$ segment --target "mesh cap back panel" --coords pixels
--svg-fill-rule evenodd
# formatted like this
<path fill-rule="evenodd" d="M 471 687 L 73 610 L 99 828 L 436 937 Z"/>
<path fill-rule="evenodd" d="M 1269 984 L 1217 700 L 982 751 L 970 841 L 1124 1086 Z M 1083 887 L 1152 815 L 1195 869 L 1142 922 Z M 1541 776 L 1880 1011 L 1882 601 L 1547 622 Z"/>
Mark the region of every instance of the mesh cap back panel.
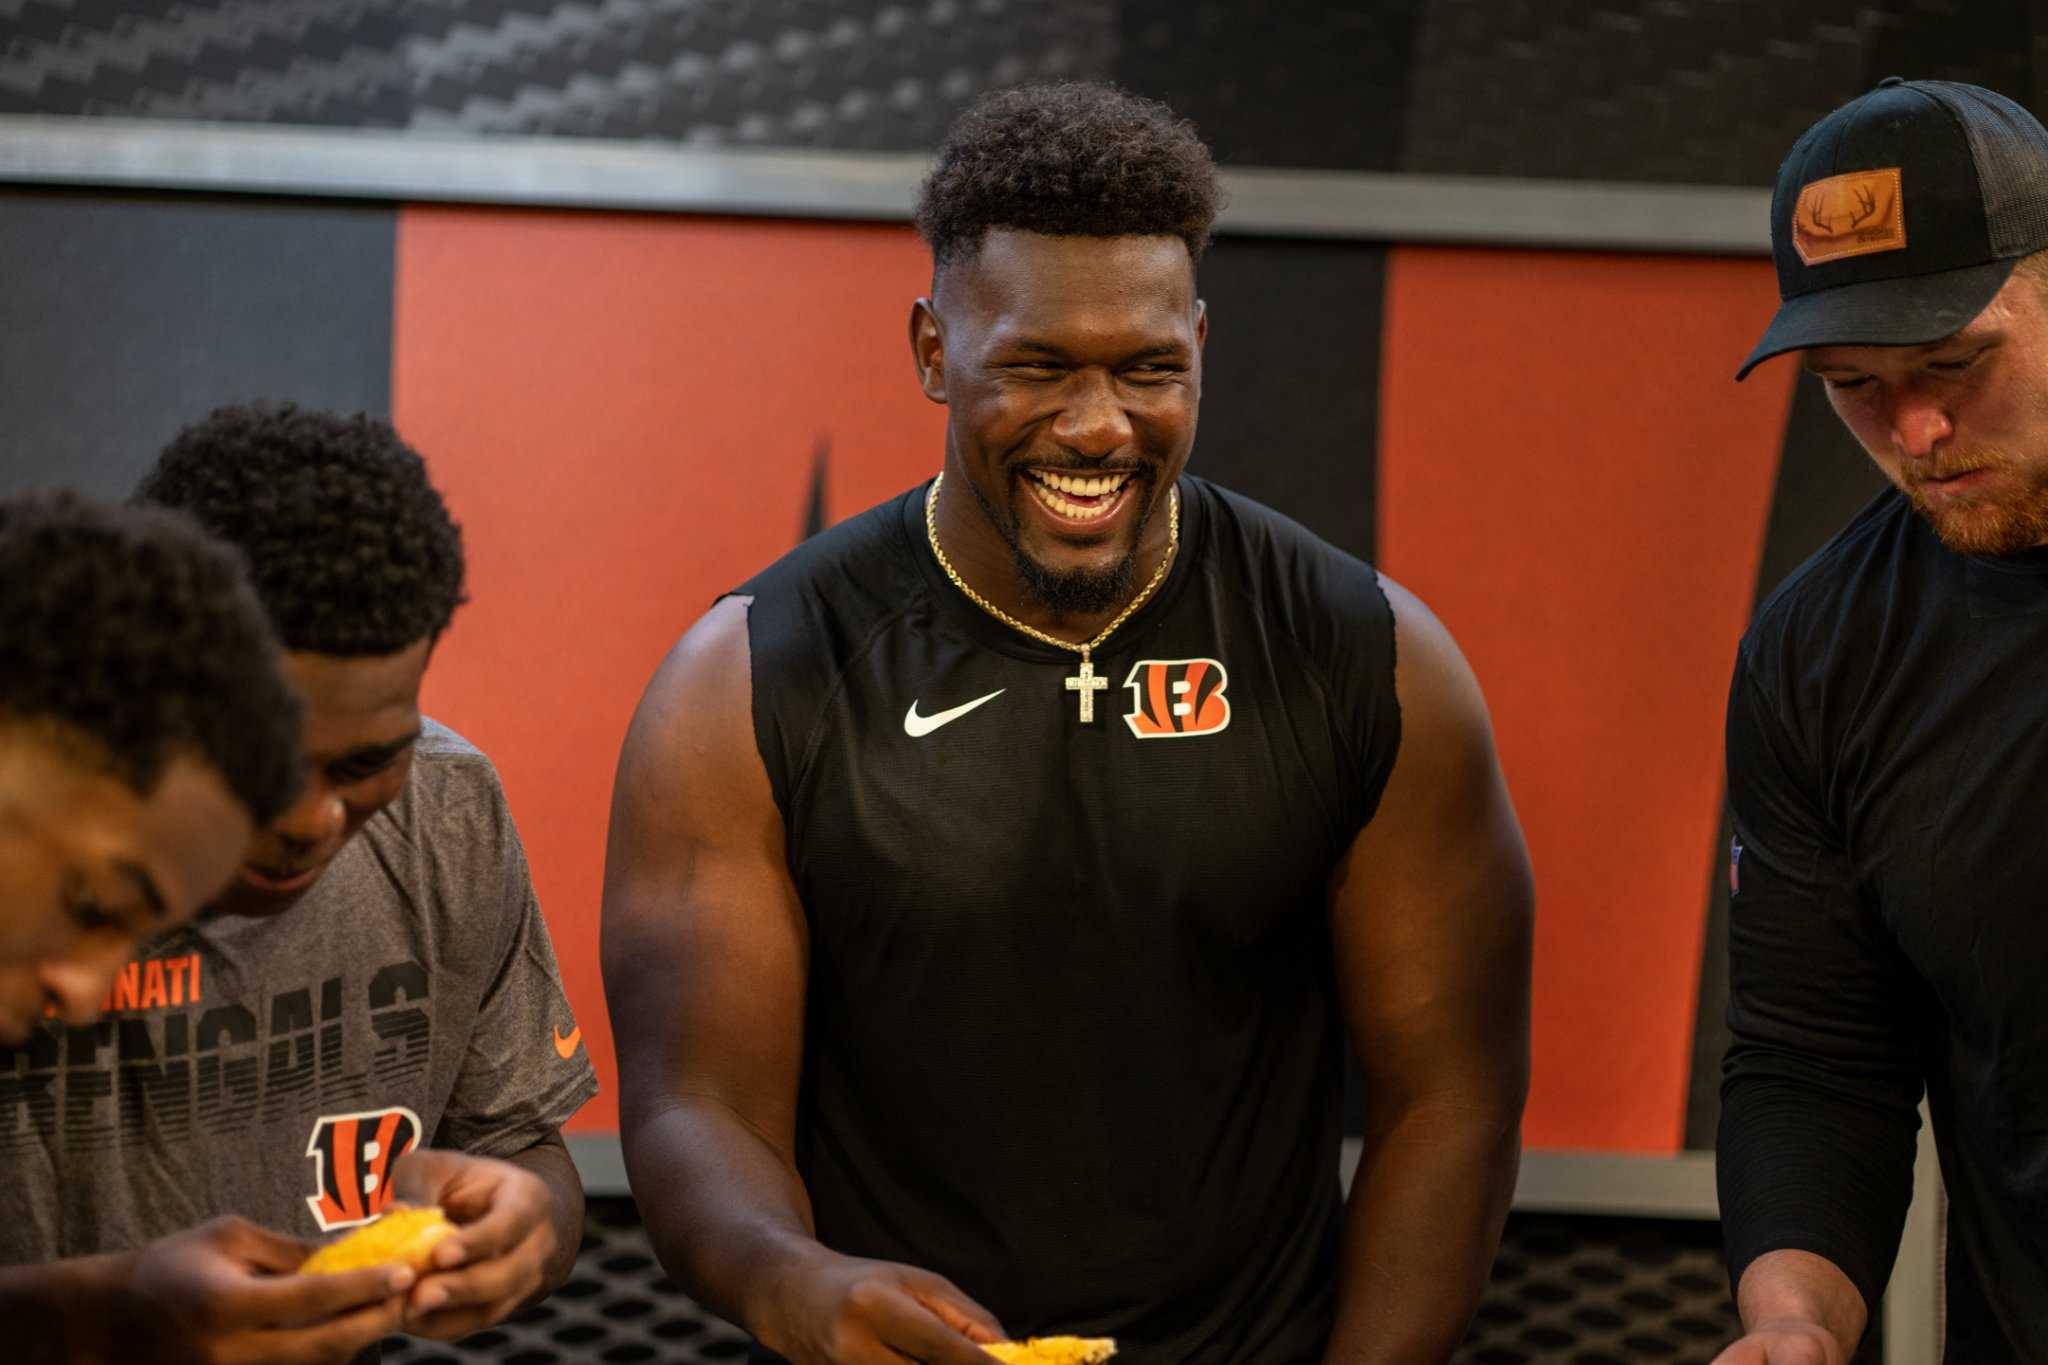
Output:
<path fill-rule="evenodd" d="M 1929 81 L 1918 86 L 1959 117 L 1976 161 L 1992 251 L 2000 259 L 2026 255 L 2048 247 L 2048 134 L 2026 110 L 2003 95 L 1950 82 Z"/>

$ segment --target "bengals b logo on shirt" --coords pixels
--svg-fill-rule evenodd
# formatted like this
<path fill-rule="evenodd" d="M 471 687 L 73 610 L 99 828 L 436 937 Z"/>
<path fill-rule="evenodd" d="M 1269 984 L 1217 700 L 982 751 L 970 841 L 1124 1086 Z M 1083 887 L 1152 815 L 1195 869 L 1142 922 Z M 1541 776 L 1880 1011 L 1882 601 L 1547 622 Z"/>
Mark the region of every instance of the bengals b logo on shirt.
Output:
<path fill-rule="evenodd" d="M 384 1212 L 392 1201 L 390 1174 L 398 1158 L 419 1142 L 423 1126 L 415 1111 L 396 1105 L 383 1110 L 320 1117 L 316 1122 L 305 1154 L 314 1160 L 317 1192 L 306 1200 L 323 1232 L 365 1224 Z"/>
<path fill-rule="evenodd" d="M 1207 658 L 1179 660 L 1140 660 L 1133 666 L 1123 685 L 1131 691 L 1131 708 L 1124 718 L 1133 734 L 1141 739 L 1212 735 L 1228 727 L 1231 706 L 1226 696 L 1227 672 L 1219 661 Z"/>

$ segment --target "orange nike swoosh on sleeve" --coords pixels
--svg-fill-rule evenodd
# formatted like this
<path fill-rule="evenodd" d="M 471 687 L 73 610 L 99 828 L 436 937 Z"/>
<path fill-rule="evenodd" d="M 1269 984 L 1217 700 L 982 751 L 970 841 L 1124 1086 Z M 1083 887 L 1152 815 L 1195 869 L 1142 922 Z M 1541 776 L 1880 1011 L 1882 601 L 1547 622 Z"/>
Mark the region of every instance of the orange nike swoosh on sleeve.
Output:
<path fill-rule="evenodd" d="M 567 1059 L 574 1054 L 581 1041 L 581 1030 L 578 1026 L 565 1036 L 557 1028 L 554 1032 L 555 1047 L 560 1057 Z"/>

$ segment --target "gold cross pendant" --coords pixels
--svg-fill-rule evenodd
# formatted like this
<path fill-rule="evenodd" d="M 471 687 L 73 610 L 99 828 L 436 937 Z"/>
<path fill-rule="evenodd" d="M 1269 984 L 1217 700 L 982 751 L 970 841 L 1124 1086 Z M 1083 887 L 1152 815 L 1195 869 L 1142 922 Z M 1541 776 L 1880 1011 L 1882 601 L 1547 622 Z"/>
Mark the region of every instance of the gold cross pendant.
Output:
<path fill-rule="evenodd" d="M 1065 689 L 1078 693 L 1079 719 L 1083 724 L 1092 723 L 1094 718 L 1094 694 L 1108 687 L 1108 679 L 1096 676 L 1089 658 L 1084 653 L 1080 663 L 1078 674 L 1065 679 Z"/>

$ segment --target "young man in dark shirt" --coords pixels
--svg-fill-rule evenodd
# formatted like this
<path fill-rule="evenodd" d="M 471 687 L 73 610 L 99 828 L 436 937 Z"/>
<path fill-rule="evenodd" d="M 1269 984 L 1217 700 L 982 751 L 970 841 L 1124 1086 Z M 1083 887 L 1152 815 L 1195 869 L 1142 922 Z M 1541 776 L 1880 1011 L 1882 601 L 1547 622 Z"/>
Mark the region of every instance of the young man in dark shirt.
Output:
<path fill-rule="evenodd" d="M 1947 1359 L 1975 1364 L 2048 1359 L 2048 945 L 2048 686 L 2048 256 L 2048 131 L 2012 101 L 1969 85 L 1892 80 L 1830 115 L 1799 140 L 1781 171 L 1772 216 L 1782 307 L 1747 364 L 1796 349 L 1865 450 L 1893 485 L 1769 599 L 1742 643 L 1729 699 L 1728 766 L 1736 843 L 1731 851 L 1731 1030 L 1719 1144 L 1721 1204 L 1746 1336 L 1721 1357 L 1722 1365 L 1840 1365 L 1854 1350 L 1887 1282 L 1910 1195 L 1917 1102 L 1925 1085 L 1949 1197 Z"/>
<path fill-rule="evenodd" d="M 1476 684 L 1447 633 L 1412 596 L 1278 516 L 1184 472 L 1194 437 L 1206 319 L 1194 280 L 1216 201 L 1208 151 L 1163 108 L 1098 86 L 999 94 L 962 118 L 925 187 L 919 221 L 936 257 L 933 296 L 912 306 L 909 340 L 924 393 L 949 409 L 941 476 L 810 541 L 720 603 L 688 633 L 650 685 L 621 755 L 607 876 L 603 961 L 622 1065 L 622 1136 L 636 1192 L 665 1266 L 775 1354 L 805 1365 L 903 1360 L 974 1365 L 997 1333 L 1113 1336 L 1132 1365 L 1448 1360 L 1479 1298 L 1513 1186 L 1527 1064 L 1530 874 Z M 1338 1189 L 1339 1063 L 1347 1030 L 1365 1069 L 1369 1130 L 1347 1210 Z"/>

